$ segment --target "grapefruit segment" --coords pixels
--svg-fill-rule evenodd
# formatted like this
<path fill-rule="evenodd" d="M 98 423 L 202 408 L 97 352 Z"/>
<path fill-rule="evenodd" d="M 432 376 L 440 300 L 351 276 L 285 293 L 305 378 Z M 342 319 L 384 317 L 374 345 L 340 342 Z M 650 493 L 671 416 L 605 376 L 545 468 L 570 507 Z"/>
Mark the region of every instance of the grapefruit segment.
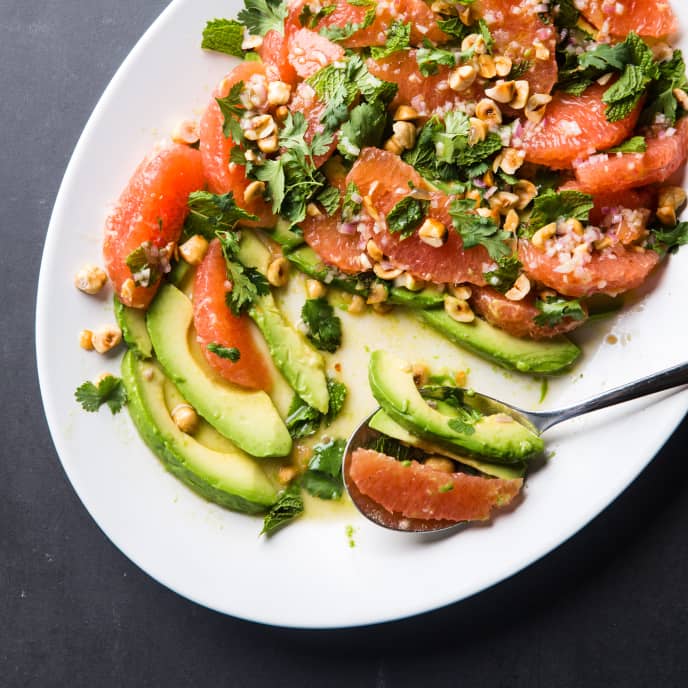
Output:
<path fill-rule="evenodd" d="M 226 97 L 232 87 L 239 82 L 261 84 L 267 90 L 266 67 L 258 62 L 243 62 L 238 65 L 218 86 L 200 121 L 200 148 L 204 171 L 208 181 L 209 190 L 214 193 L 223 194 L 232 191 L 238 205 L 259 218 L 254 224 L 258 226 L 274 226 L 276 219 L 265 199 L 258 197 L 247 204 L 244 199 L 244 192 L 251 182 L 246 175 L 244 166 L 229 162 L 231 151 L 234 146 L 233 140 L 224 136 L 224 117 L 215 99 Z"/>
<path fill-rule="evenodd" d="M 294 67 L 290 64 L 289 57 L 289 45 L 285 37 L 282 33 L 272 28 L 264 35 L 262 44 L 256 49 L 264 64 L 267 76 L 270 81 L 281 81 L 293 85 L 297 82 L 297 75 Z"/>
<path fill-rule="evenodd" d="M 306 79 L 313 75 L 321 69 L 334 61 L 342 59 L 345 53 L 343 48 L 317 33 L 308 29 L 302 28 L 288 34 L 288 59 L 299 78 Z"/>
<path fill-rule="evenodd" d="M 535 318 L 541 314 L 535 304 L 535 298 L 533 294 L 520 301 L 511 301 L 499 292 L 491 288 L 473 288 L 471 302 L 475 311 L 491 324 L 517 337 L 540 340 L 549 338 L 572 331 L 584 324 L 586 319 L 576 320 L 568 317 L 555 326 L 548 327 L 539 325 L 535 322 Z"/>
<path fill-rule="evenodd" d="M 222 377 L 230 382 L 249 388 L 269 391 L 272 384 L 271 375 L 263 355 L 257 346 L 253 336 L 251 319 L 246 315 L 236 316 L 227 305 L 225 298 L 228 290 L 226 265 L 220 242 L 216 239 L 210 245 L 203 262 L 199 265 L 195 278 L 193 291 L 194 321 L 198 341 L 206 359 L 213 369 Z M 210 343 L 216 343 L 223 347 L 229 348 L 236 347 L 241 355 L 237 362 L 222 358 L 207 349 Z"/>
<path fill-rule="evenodd" d="M 652 137 L 647 138 L 647 148 L 646 153 L 614 155 L 594 155 L 584 161 L 574 164 L 576 177 L 580 190 L 595 194 L 604 193 L 645 186 L 650 184 L 664 182 L 684 164 L 688 155 L 688 117 L 684 117 L 678 123 L 675 129 L 657 133 Z"/>
<path fill-rule="evenodd" d="M 674 33 L 678 30 L 678 23 L 675 15 L 668 0 L 660 0 L 650 3 L 645 0 L 623 0 L 619 2 L 615 0 L 576 0 L 576 6 L 590 23 L 600 30 L 616 36 L 625 36 L 633 30 L 641 36 L 658 38 Z"/>
<path fill-rule="evenodd" d="M 337 42 L 345 48 L 356 48 L 372 46 L 380 46 L 385 44 L 387 31 L 394 22 L 411 23 L 411 45 L 421 45 L 426 38 L 435 44 L 445 42 L 450 38 L 438 27 L 436 15 L 423 0 L 392 0 L 388 2 L 372 3 L 368 6 L 351 4 L 346 0 L 335 0 L 327 5 L 334 6 L 334 10 L 326 16 L 318 20 L 314 28 L 318 31 L 357 25 L 363 27 L 365 22 L 367 12 L 374 6 L 376 16 L 370 25 L 353 32 L 349 37 Z M 302 26 L 298 18 L 305 6 L 309 4 L 309 0 L 302 0 L 291 5 L 288 21 L 290 25 Z"/>
<path fill-rule="evenodd" d="M 477 0 L 473 6 L 477 16 L 482 17 L 487 24 L 495 44 L 494 53 L 508 56 L 516 64 L 527 62 L 530 66 L 521 78 L 529 82 L 531 93 L 550 93 L 557 80 L 558 70 L 556 60 L 556 32 L 551 26 L 544 23 L 538 13 L 533 8 L 533 3 L 529 0 Z M 534 46 L 540 49 L 533 60 Z"/>
<path fill-rule="evenodd" d="M 204 187 L 205 181 L 200 155 L 196 150 L 183 145 L 175 144 L 150 155 L 140 164 L 119 199 L 115 208 L 106 221 L 103 250 L 106 269 L 115 290 L 124 305 L 139 308 L 146 308 L 157 291 L 159 280 L 147 287 L 136 287 L 123 293 L 122 288 L 126 281 L 132 279 L 132 272 L 126 262 L 129 255 L 146 242 L 161 250 L 169 243 L 178 241 L 188 210 L 187 202 L 189 194 Z"/>
<path fill-rule="evenodd" d="M 608 87 L 595 84 L 589 88 L 580 96 L 575 96 L 561 92 L 557 92 L 547 107 L 545 117 L 537 124 L 530 122 L 526 123 L 521 134 L 521 147 L 526 151 L 526 161 L 556 169 L 570 169 L 576 161 L 600 150 L 605 150 L 617 145 L 629 137 L 637 123 L 641 108 L 640 104 L 625 119 L 612 123 L 606 120 L 606 106 L 601 100 Z"/>
<path fill-rule="evenodd" d="M 417 232 L 405 239 L 389 232 L 384 221 L 376 223 L 372 237 L 393 265 L 408 271 L 420 279 L 441 283 L 458 283 L 467 281 L 481 285 L 485 284 L 483 273 L 492 262 L 484 247 L 480 246 L 466 250 L 458 233 L 452 229 L 452 222 L 448 212 L 450 198 L 439 192 L 433 192 L 429 194 L 430 203 L 428 216 L 441 222 L 449 229 L 446 243 L 438 248 L 431 247 L 420 239 Z M 425 182 L 415 169 L 390 152 L 369 147 L 363 151 L 347 177 L 347 183 L 355 183 L 363 197 L 369 197 L 372 205 L 383 220 L 400 199 L 408 195 L 409 183 L 420 189 L 426 188 Z"/>
<path fill-rule="evenodd" d="M 519 243 L 519 257 L 529 277 L 566 296 L 578 298 L 600 293 L 614 296 L 640 286 L 659 262 L 659 257 L 656 252 L 649 250 L 641 252 L 626 248 L 619 243 L 601 252 L 596 251 L 592 253 L 590 262 L 571 272 L 561 272 L 562 264 L 557 254 L 551 256 L 528 241 L 522 239 Z"/>
<path fill-rule="evenodd" d="M 463 473 L 447 474 L 414 461 L 407 465 L 381 453 L 371 450 L 359 448 L 352 454 L 349 476 L 359 491 L 389 512 L 413 519 L 449 521 L 454 522 L 488 520 L 493 509 L 509 505 L 519 493 L 523 483 L 522 478 L 510 480 L 474 476 Z"/>
<path fill-rule="evenodd" d="M 341 222 L 337 215 L 333 216 L 320 215 L 316 217 L 308 217 L 301 225 L 305 242 L 327 263 L 334 266 L 343 272 L 349 274 L 356 274 L 366 270 L 366 266 L 361 263 L 361 258 L 365 251 L 366 242 L 363 235 L 357 231 L 353 233 L 343 233 L 340 229 Z"/>

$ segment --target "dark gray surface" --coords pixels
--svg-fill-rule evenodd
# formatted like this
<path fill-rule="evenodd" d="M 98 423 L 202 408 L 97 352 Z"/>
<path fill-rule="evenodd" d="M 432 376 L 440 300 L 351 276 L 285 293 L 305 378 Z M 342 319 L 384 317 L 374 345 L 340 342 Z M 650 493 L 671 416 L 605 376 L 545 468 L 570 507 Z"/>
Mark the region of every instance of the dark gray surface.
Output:
<path fill-rule="evenodd" d="M 2 395 L 2 462 L 0 466 L 0 686 L 267 686 L 617 686 L 680 686 L 688 681 L 686 626 L 688 619 L 688 500 L 686 450 L 688 423 L 683 426 L 651 466 L 619 500 L 572 541 L 515 578 L 478 597 L 431 615 L 382 627 L 336 632 L 299 632 L 268 628 L 217 615 L 174 595 L 138 570 L 106 540 L 74 495 L 62 471 L 44 421 L 36 379 L 33 348 L 33 308 L 41 248 L 55 194 L 77 137 L 104 87 L 138 37 L 167 3 L 163 0 L 42 0 L 1 0 L 0 5 L 0 179 L 2 216 L 0 261 L 3 286 L 0 390 Z M 437 577 L 455 575 L 452 571 L 427 571 L 427 577 L 407 584 L 431 586 Z"/>

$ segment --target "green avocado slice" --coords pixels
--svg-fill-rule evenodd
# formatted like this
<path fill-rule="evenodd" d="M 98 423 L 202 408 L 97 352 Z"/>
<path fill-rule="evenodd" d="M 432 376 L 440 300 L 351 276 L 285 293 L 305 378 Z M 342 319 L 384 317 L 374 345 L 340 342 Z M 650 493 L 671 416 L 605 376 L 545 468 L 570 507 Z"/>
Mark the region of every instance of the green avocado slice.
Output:
<path fill-rule="evenodd" d="M 205 435 L 215 433 L 213 448 L 208 447 L 178 429 L 171 417 L 166 401 L 166 385 L 170 385 L 158 363 L 138 359 L 130 350 L 125 354 L 122 365 L 122 377 L 128 396 L 128 408 L 134 423 L 144 441 L 160 459 L 168 470 L 202 497 L 232 510 L 253 514 L 264 512 L 277 500 L 278 492 L 259 463 L 239 450 L 209 427 L 205 428 Z"/>
<path fill-rule="evenodd" d="M 142 310 L 128 307 L 122 304 L 116 294 L 114 297 L 114 311 L 116 320 L 118 325 L 122 331 L 123 338 L 128 348 L 134 352 L 139 358 L 148 359 L 152 357 L 152 344 L 147 330 L 145 312 Z"/>
<path fill-rule="evenodd" d="M 147 322 L 149 332 L 157 358 L 170 378 L 184 397 L 217 431 L 253 457 L 276 457 L 289 455 L 292 447 L 292 440 L 286 427 L 269 396 L 264 392 L 243 389 L 212 376 L 211 371 L 204 368 L 194 356 L 190 347 L 190 329 L 193 318 L 192 304 L 188 298 L 174 286 L 167 284 L 160 289 L 148 312 Z"/>
<path fill-rule="evenodd" d="M 454 419 L 431 407 L 421 395 L 416 386 L 408 363 L 392 354 L 379 350 L 372 353 L 369 368 L 369 381 L 373 395 L 381 406 L 394 421 L 412 433 L 430 441 L 440 441 L 500 463 L 520 463 L 544 450 L 544 442 L 532 431 L 504 414 L 484 415 L 472 425 L 472 433 L 457 430 L 452 425 Z"/>
<path fill-rule="evenodd" d="M 546 341 L 537 341 L 517 338 L 477 318 L 472 323 L 460 323 L 454 320 L 443 310 L 424 310 L 417 312 L 419 318 L 455 344 L 495 363 L 502 367 L 524 373 L 543 374 L 554 374 L 564 372 L 577 360 L 581 353 L 579 347 L 562 335 Z"/>
<path fill-rule="evenodd" d="M 504 465 L 486 462 L 476 458 L 457 453 L 443 445 L 422 439 L 414 435 L 397 423 L 384 410 L 379 410 L 369 422 L 369 427 L 387 436 L 397 440 L 409 446 L 417 448 L 430 454 L 436 454 L 450 458 L 460 463 L 471 467 L 487 475 L 504 479 L 513 479 L 523 477 L 525 473 L 525 463 Z"/>
<path fill-rule="evenodd" d="M 273 361 L 293 390 L 310 406 L 323 413 L 327 413 L 329 406 L 329 396 L 324 359 L 308 342 L 302 334 L 289 323 L 276 303 L 272 292 L 258 297 L 249 310 L 249 314 L 259 328 L 265 339 Z M 238 257 L 244 266 L 254 268 L 266 275 L 270 259 L 270 252 L 254 234 L 249 231 L 243 231 Z"/>

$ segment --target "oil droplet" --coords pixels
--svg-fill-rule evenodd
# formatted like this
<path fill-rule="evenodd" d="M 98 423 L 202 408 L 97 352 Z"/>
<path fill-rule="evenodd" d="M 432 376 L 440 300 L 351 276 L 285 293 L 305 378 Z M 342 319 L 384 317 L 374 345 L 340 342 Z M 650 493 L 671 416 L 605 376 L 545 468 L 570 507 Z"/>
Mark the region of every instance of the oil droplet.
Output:
<path fill-rule="evenodd" d="M 607 336 L 606 341 L 609 345 L 614 345 L 618 343 L 618 337 L 615 335 L 611 334 Z"/>

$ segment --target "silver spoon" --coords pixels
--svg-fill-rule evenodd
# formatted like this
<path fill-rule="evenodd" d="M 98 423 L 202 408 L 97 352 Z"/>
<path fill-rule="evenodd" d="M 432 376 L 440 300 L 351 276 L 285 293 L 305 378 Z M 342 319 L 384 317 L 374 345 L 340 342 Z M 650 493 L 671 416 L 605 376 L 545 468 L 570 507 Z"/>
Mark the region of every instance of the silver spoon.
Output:
<path fill-rule="evenodd" d="M 688 362 L 620 387 L 567 408 L 542 412 L 526 411 L 504 403 L 491 397 L 470 391 L 471 404 L 478 404 L 491 413 L 505 413 L 532 430 L 539 435 L 559 423 L 582 415 L 641 397 L 688 384 Z M 456 523 L 447 521 L 410 519 L 398 514 L 392 514 L 361 493 L 350 479 L 349 472 L 352 454 L 357 448 L 367 446 L 369 442 L 380 436 L 378 432 L 369 427 L 369 422 L 379 409 L 363 420 L 350 437 L 345 450 L 343 464 L 343 475 L 345 487 L 355 506 L 363 516 L 377 524 L 390 529 L 408 532 L 434 532 L 457 527 Z"/>

